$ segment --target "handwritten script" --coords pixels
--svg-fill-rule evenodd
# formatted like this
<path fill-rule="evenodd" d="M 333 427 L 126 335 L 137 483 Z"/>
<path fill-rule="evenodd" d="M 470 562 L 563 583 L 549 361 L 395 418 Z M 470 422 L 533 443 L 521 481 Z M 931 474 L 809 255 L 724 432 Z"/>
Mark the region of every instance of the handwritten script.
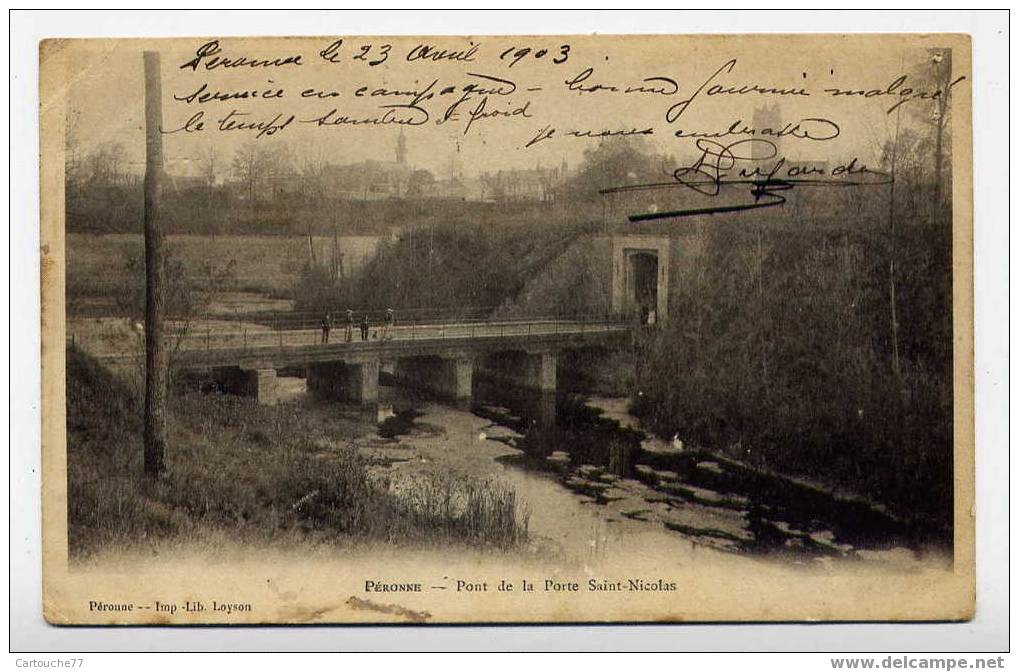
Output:
<path fill-rule="evenodd" d="M 751 200 L 681 212 L 647 213 L 636 218 L 675 216 L 686 213 L 775 206 L 786 202 L 781 192 L 797 187 L 887 185 L 893 178 L 885 165 L 890 128 L 944 123 L 953 90 L 967 81 L 967 74 L 952 70 L 949 50 L 917 49 L 909 57 L 865 67 L 837 52 L 814 57 L 808 52 L 751 54 L 737 47 L 691 58 L 682 48 L 658 49 L 667 42 L 564 37 L 391 39 L 340 36 L 318 40 L 198 41 L 176 62 L 164 114 L 164 133 L 170 136 L 241 136 L 260 143 L 283 142 L 296 133 L 339 134 L 356 143 L 359 132 L 386 127 L 422 135 L 428 143 L 477 142 L 491 147 L 494 159 L 513 155 L 520 163 L 587 149 L 611 141 L 647 141 L 676 161 L 660 181 L 639 180 L 604 188 L 603 193 L 675 188 L 712 199 L 741 184 Z"/>

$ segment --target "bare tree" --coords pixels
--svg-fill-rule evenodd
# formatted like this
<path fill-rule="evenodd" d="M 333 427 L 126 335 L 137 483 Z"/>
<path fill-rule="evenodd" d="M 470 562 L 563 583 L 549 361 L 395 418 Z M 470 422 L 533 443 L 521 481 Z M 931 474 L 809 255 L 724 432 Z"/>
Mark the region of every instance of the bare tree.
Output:
<path fill-rule="evenodd" d="M 163 248 L 163 280 L 166 329 L 165 340 L 167 352 L 168 384 L 172 387 L 179 373 L 179 356 L 189 339 L 196 338 L 195 329 L 206 315 L 218 289 L 236 277 L 236 259 L 208 261 L 196 265 L 187 263 L 181 249 L 170 243 Z M 126 261 L 125 267 L 129 275 L 139 279 L 139 283 L 131 283 L 132 290 L 116 297 L 118 308 L 134 320 L 144 314 L 146 299 L 142 279 L 145 273 L 145 261 L 141 255 L 130 255 Z"/>
<path fill-rule="evenodd" d="M 940 204 L 942 196 L 944 159 L 946 135 L 949 120 L 952 70 L 951 50 L 932 50 L 930 61 L 930 66 L 935 84 L 942 93 L 935 101 L 935 108 L 931 121 L 934 127 L 935 137 L 934 157 L 935 167 L 935 203 Z"/>
<path fill-rule="evenodd" d="M 301 153 L 301 158 L 296 170 L 300 178 L 300 191 L 303 196 L 317 200 L 325 197 L 325 176 L 329 166 L 327 155 L 324 149 L 320 146 L 313 146 L 304 149 Z"/>
<path fill-rule="evenodd" d="M 122 183 L 126 175 L 126 152 L 122 143 L 110 141 L 101 144 L 84 159 L 84 181 L 89 184 L 106 185 L 117 185 Z"/>
<path fill-rule="evenodd" d="M 281 182 L 293 173 L 292 160 L 285 148 L 274 148 L 250 141 L 239 148 L 234 156 L 231 167 L 234 178 L 243 185 L 245 197 L 252 209 L 256 208 L 267 196 L 277 197 Z"/>
<path fill-rule="evenodd" d="M 264 186 L 265 178 L 265 164 L 262 149 L 253 141 L 243 145 L 237 150 L 232 163 L 232 172 L 235 179 L 242 185 L 249 207 L 254 208 L 257 204 L 257 195 Z"/>
<path fill-rule="evenodd" d="M 210 145 L 203 148 L 199 154 L 198 161 L 200 173 L 205 180 L 210 193 L 215 184 L 218 175 L 217 170 L 218 166 L 218 155 L 215 148 Z"/>
<path fill-rule="evenodd" d="M 945 159 L 951 155 L 951 91 L 954 83 L 958 83 L 962 78 L 953 80 L 951 49 L 935 48 L 926 50 L 924 57 L 916 61 L 908 68 L 909 82 L 916 88 L 931 92 L 930 98 L 909 102 L 896 109 L 896 114 L 903 113 L 907 115 L 909 131 L 904 130 L 896 148 L 901 169 L 929 181 L 928 188 L 933 190 L 932 204 L 940 204 L 945 184 L 945 169 L 950 170 L 951 162 Z M 886 160 L 891 153 L 886 151 Z"/>
<path fill-rule="evenodd" d="M 82 164 L 82 159 L 80 143 L 80 112 L 76 110 L 69 110 L 66 118 L 65 141 L 65 178 L 68 183 L 75 183 L 81 178 Z"/>

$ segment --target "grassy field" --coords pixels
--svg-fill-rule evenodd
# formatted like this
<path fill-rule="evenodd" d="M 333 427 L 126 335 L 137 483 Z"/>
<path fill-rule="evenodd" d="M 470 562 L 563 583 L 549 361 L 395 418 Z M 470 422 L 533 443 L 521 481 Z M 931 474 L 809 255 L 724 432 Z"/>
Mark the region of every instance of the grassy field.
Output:
<path fill-rule="evenodd" d="M 375 429 L 335 413 L 319 414 L 300 412 L 294 406 L 262 407 L 243 397 L 184 394 L 174 397 L 166 476 L 153 482 L 142 475 L 141 410 L 137 390 L 73 347 L 68 351 L 67 392 L 69 546 L 72 557 L 83 558 L 103 549 L 138 546 L 159 541 L 199 542 L 224 536 L 240 542 L 289 544 L 297 540 L 347 545 L 369 541 L 415 545 L 456 544 L 487 548 L 511 549 L 526 539 L 526 518 L 519 514 L 515 492 L 498 484 L 445 474 L 396 483 L 359 453 L 352 440 Z"/>
<path fill-rule="evenodd" d="M 311 256 L 307 237 L 300 236 L 222 235 L 218 236 L 172 235 L 167 238 L 172 254 L 181 264 L 188 279 L 199 282 L 211 272 L 224 275 L 219 291 L 243 291 L 287 297 L 291 294 Z M 68 233 L 67 238 L 67 306 L 69 315 L 116 315 L 123 311 L 117 298 L 137 291 L 143 282 L 144 240 L 140 234 L 104 234 Z M 338 251 L 343 254 L 344 271 L 349 274 L 361 268 L 375 253 L 379 239 L 369 236 L 345 236 L 338 239 Z M 332 237 L 313 237 L 312 245 L 317 263 L 326 264 L 332 259 L 333 241 Z"/>

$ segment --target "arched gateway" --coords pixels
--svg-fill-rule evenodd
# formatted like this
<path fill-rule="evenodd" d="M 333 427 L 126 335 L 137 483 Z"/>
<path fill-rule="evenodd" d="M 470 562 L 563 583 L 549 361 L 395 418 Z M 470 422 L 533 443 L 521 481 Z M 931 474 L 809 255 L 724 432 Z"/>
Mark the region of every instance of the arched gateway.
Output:
<path fill-rule="evenodd" d="M 670 240 L 668 236 L 645 234 L 617 234 L 612 236 L 612 309 L 615 314 L 646 319 L 653 310 L 657 322 L 663 322 L 668 317 L 669 267 Z"/>

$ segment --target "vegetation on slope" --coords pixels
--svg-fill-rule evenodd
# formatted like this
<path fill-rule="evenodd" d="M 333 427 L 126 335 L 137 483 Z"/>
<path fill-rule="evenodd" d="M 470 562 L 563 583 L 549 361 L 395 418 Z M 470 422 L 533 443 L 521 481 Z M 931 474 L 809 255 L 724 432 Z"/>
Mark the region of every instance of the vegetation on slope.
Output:
<path fill-rule="evenodd" d="M 509 548 L 526 538 L 526 518 L 520 517 L 514 491 L 492 483 L 444 477 L 419 478 L 396 486 L 383 474 L 372 469 L 350 441 L 365 427 L 330 416 L 329 421 L 285 407 L 259 407 L 251 398 L 186 394 L 175 398 L 167 476 L 154 482 L 142 477 L 141 409 L 133 390 L 91 358 L 72 347 L 67 356 L 68 510 L 70 555 L 82 557 L 107 546 L 145 543 L 151 540 L 200 541 L 213 529 L 238 540 L 287 541 L 299 538 L 343 545 L 371 539 L 394 543 L 421 544 L 459 543 L 485 547 Z"/>

